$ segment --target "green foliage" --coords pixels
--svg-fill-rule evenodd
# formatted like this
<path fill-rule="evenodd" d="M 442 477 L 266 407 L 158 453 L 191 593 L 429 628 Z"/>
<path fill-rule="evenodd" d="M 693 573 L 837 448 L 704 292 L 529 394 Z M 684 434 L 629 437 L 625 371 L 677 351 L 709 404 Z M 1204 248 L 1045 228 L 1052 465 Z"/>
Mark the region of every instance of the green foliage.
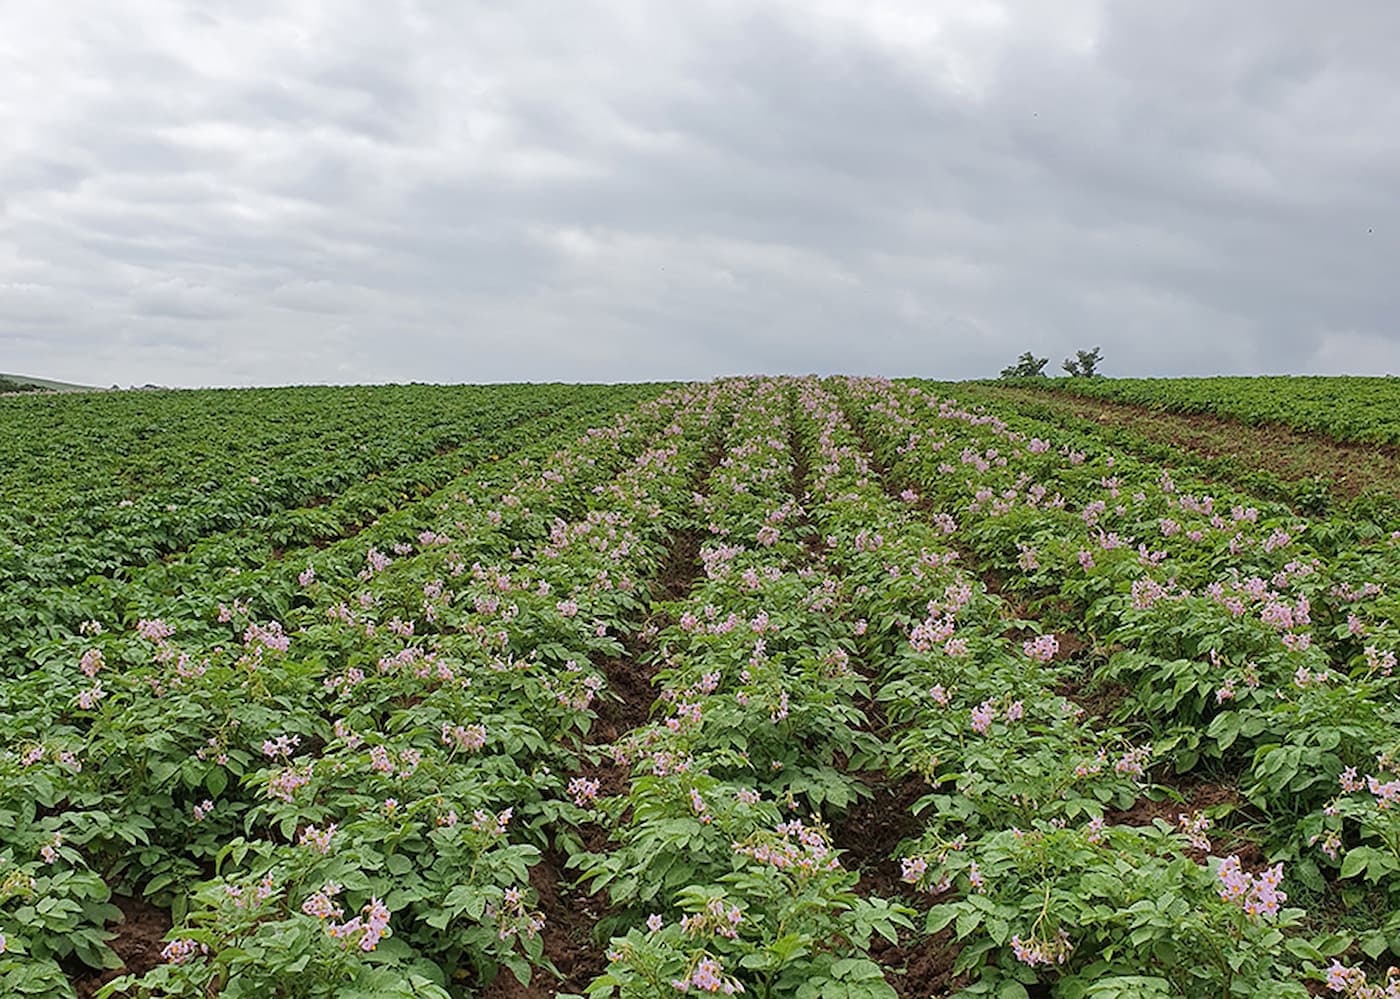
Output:
<path fill-rule="evenodd" d="M 1340 439 L 1375 443 L 1400 444 L 1400 379 L 1372 377 L 1337 376 L 1219 377 L 1204 378 L 1116 379 L 1071 379 L 1054 382 L 1057 387 L 1080 394 L 1138 404 L 1170 412 L 1207 413 L 1257 425 L 1275 423 Z"/>
<path fill-rule="evenodd" d="M 1026 351 L 1018 358 L 1016 363 L 1005 368 L 1000 372 L 1000 377 L 1004 379 L 1021 378 L 1038 378 L 1044 376 L 1044 369 L 1048 362 L 1049 358 L 1037 358 L 1030 351 Z"/>
<path fill-rule="evenodd" d="M 1077 351 L 1074 359 L 1068 358 L 1063 362 L 1062 367 L 1071 378 L 1093 378 L 1098 377 L 1097 367 L 1102 359 L 1101 348 L 1097 346 L 1088 351 L 1082 350 Z"/>
<path fill-rule="evenodd" d="M 1216 872 L 1183 856 L 1183 843 L 1162 824 L 1145 828 L 1113 827 L 1095 832 L 1036 822 L 1032 828 L 989 836 L 974 854 L 959 851 L 932 872 L 964 882 L 975 867 L 977 884 L 959 898 L 933 907 L 926 918 L 930 932 L 951 925 L 957 938 L 969 941 L 959 954 L 958 969 L 976 973 L 984 990 L 1001 990 L 1009 980 L 1029 984 L 1039 979 L 1031 969 L 1043 967 L 1056 983 L 1056 994 L 1071 996 L 1116 994 L 1106 982 L 1151 981 L 1147 992 L 1177 996 L 1307 996 L 1307 990 L 1294 979 L 1305 957 L 1320 960 L 1337 942 L 1291 939 L 1282 930 L 1299 925 L 1302 911 L 1285 909 L 1268 916 L 1251 917 L 1236 902 L 1221 900 Z"/>
<path fill-rule="evenodd" d="M 464 473 L 517 451 L 561 443 L 583 422 L 603 418 L 655 390 L 644 387 L 512 386 L 464 387 L 394 386 L 351 390 L 322 388 L 82 395 L 0 400 L 0 484 L 16 501 L 0 518 L 0 674 L 18 671 L 32 655 L 36 642 L 74 634 L 83 620 L 154 616 L 172 594 L 205 588 L 235 572 L 258 570 L 275 560 L 306 560 L 330 543 L 358 534 L 387 515 L 422 523 L 430 502 Z M 281 614 L 273 592 L 257 595 L 261 613 Z"/>

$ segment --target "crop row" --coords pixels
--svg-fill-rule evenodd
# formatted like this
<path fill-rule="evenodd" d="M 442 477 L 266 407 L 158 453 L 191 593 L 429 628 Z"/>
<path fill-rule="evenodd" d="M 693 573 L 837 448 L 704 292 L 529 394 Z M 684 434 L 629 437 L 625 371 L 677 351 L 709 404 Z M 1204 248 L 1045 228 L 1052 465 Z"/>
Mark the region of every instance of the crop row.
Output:
<path fill-rule="evenodd" d="M 548 776 L 568 755 L 561 743 L 588 723 L 586 710 L 601 681 L 587 665 L 590 652 L 615 646 L 607 625 L 636 600 L 637 570 L 654 554 L 649 537 L 667 529 L 649 498 L 658 465 L 673 458 L 675 398 L 589 432 L 574 445 L 516 467 L 517 478 L 496 484 L 491 470 L 405 522 L 373 528 L 353 564 L 330 550 L 280 569 L 300 594 L 279 620 L 252 615 L 253 588 L 218 611 L 199 604 L 125 627 L 95 621 L 68 654 L 8 685 L 5 873 L 22 903 L 4 927 L 11 961 L 6 987 L 17 993 L 63 994 L 62 960 L 107 963 L 108 884 L 170 903 L 184 933 L 169 955 L 208 948 L 208 959 L 165 964 L 134 993 L 197 994 L 223 983 L 226 995 L 250 994 L 308 969 L 332 988 L 404 995 L 460 966 L 485 974 L 518 959 L 515 938 L 497 936 L 515 909 L 502 906 L 503 892 L 523 881 L 558 781 Z M 307 904 L 313 890 L 333 883 L 344 920 Z M 397 912 L 394 937 L 375 947 L 381 928 L 370 930 L 382 902 Z M 694 429 L 709 419 L 703 407 L 686 405 L 685 421 Z"/>
<path fill-rule="evenodd" d="M 1181 439 L 1158 413 L 1143 417 L 1135 424 L 1093 419 L 1091 415 L 1078 413 L 1079 402 L 1047 393 L 1031 394 L 1025 390 L 967 385 L 956 390 L 959 399 L 967 405 L 988 405 L 1003 416 L 1021 415 L 1054 427 L 1058 439 L 1079 435 L 1101 447 L 1108 446 L 1184 474 L 1227 484 L 1257 498 L 1288 504 L 1303 514 L 1326 512 L 1341 496 L 1336 484 L 1329 480 L 1328 469 L 1297 454 L 1298 474 L 1285 477 L 1242 454 L 1240 428 L 1222 422 L 1209 438 L 1221 442 L 1220 452 L 1203 453 L 1191 446 L 1197 438 Z M 1362 516 L 1371 511 L 1361 503 L 1348 508 L 1353 515 Z M 1387 514 L 1394 512 L 1395 502 L 1379 504 Z M 1364 504 L 1373 504 L 1376 498 L 1368 496 Z M 1272 441 L 1260 447 L 1277 447 Z"/>
<path fill-rule="evenodd" d="M 160 393 L 136 396 L 89 394 L 4 400 L 4 432 L 0 434 L 0 484 L 9 502 L 0 516 L 0 584 L 62 585 L 144 564 L 208 536 L 292 509 L 325 502 L 358 482 L 492 436 L 522 422 L 583 400 L 611 400 L 620 406 L 638 400 L 637 392 L 608 387 L 490 386 L 448 389 L 412 386 L 362 389 L 313 389 Z"/>
<path fill-rule="evenodd" d="M 615 740 L 608 752 L 627 777 L 621 788 L 595 802 L 596 821 L 609 832 L 609 847 L 576 855 L 571 864 L 616 907 L 607 969 L 586 988 L 589 995 L 650 996 L 690 991 L 743 991 L 758 996 L 893 995 L 869 949 L 877 935 L 892 940 L 909 921 L 904 906 L 857 890 L 858 873 L 844 866 L 827 819 L 865 793 L 852 769 L 878 745 L 857 702 L 869 697 L 868 682 L 855 667 L 852 654 L 860 624 L 847 603 L 852 592 L 810 519 L 826 495 L 807 494 L 801 438 L 815 386 L 763 380 L 749 387 L 697 512 L 710 539 L 700 550 L 702 573 L 686 596 L 663 607 L 666 622 L 655 637 L 659 695 L 654 719 Z"/>
<path fill-rule="evenodd" d="M 1210 817 L 1193 810 L 1165 827 L 1113 821 L 1139 799 L 1152 752 L 1092 718 L 1059 691 L 1074 667 L 1058 665 L 1053 636 L 1010 640 L 996 600 L 957 569 L 956 522 L 947 514 L 923 528 L 876 487 L 855 439 L 830 410 L 819 438 L 821 474 L 805 511 L 782 488 L 791 477 L 771 403 L 733 453 L 747 458 L 743 490 L 729 489 L 709 528 L 725 541 L 702 551 L 707 577 L 661 637 L 663 718 L 626 739 L 618 758 L 635 769 L 629 789 L 600 806 L 621 847 L 580 865 L 634 912 L 635 927 L 612 940 L 611 965 L 589 994 L 639 996 L 676 990 L 743 990 L 760 995 L 891 995 L 890 985 L 868 954 L 873 935 L 905 927 L 909 910 L 877 894 L 859 893 L 822 816 L 840 815 L 854 794 L 853 769 L 885 758 L 891 779 L 911 770 L 930 784 L 913 809 L 928 817 L 901 857 L 903 879 L 932 895 L 924 933 L 952 926 L 963 943 L 955 970 L 976 976 L 968 991 L 1024 996 L 1026 986 L 1052 979 L 1062 995 L 1219 994 L 1305 995 L 1300 979 L 1347 945 L 1343 936 L 1308 931 L 1300 909 L 1283 907 L 1282 865 L 1247 869 L 1239 854 L 1211 857 Z M 851 665 L 860 651 L 899 730 L 884 747 L 872 743 L 857 704 L 863 681 Z M 819 530 L 824 553 L 814 560 L 797 524 Z M 802 412 L 821 418 L 821 392 L 807 391 Z M 730 520 L 753 502 L 764 515 Z"/>
<path fill-rule="evenodd" d="M 1288 376 L 1139 379 L 1074 379 L 1036 380 L 1037 385 L 1086 396 L 1123 401 L 1170 412 L 1205 413 L 1253 424 L 1275 423 L 1340 439 L 1400 445 L 1400 380 L 1389 377 Z"/>
<path fill-rule="evenodd" d="M 1394 816 L 1396 725 L 1400 718 L 1395 676 L 1397 536 L 1358 538 L 1349 526 L 1295 517 L 1286 508 L 1253 504 L 1229 493 L 1208 496 L 1150 466 L 1100 447 L 1095 454 L 1058 443 L 1043 425 L 968 410 L 914 387 L 870 382 L 851 385 L 852 410 L 893 477 L 957 519 L 959 541 L 1018 598 L 1088 647 L 1071 691 L 1089 681 L 1111 697 L 1107 713 L 1151 747 L 1161 774 L 1188 786 L 1216 775 L 1243 774 L 1240 789 L 1271 861 L 1287 861 L 1289 882 L 1323 908 L 1345 909 L 1372 957 L 1400 946 L 1400 919 L 1395 892 L 1400 855 Z"/>
<path fill-rule="evenodd" d="M 70 583 L 12 580 L 0 598 L 0 673 L 20 673 L 45 644 L 73 635 L 81 621 L 95 619 L 131 623 L 143 616 L 158 616 L 170 605 L 218 602 L 229 578 L 279 561 L 293 564 L 322 548 L 350 551 L 355 545 L 334 546 L 339 539 L 353 537 L 385 515 L 412 520 L 421 504 L 442 501 L 433 495 L 475 467 L 541 447 L 549 448 L 554 435 L 572 435 L 581 422 L 601 421 L 634 400 L 630 394 L 609 394 L 562 405 L 549 414 L 524 416 L 443 453 L 370 475 L 315 506 L 246 515 L 230 530 L 201 536 L 184 549 L 152 562 Z M 258 603 L 258 613 L 280 614 L 292 595 L 276 582 L 287 574 L 276 571 L 267 586 L 257 590 L 248 581 L 237 581 Z M 43 568 L 29 568 L 29 577 L 44 578 Z"/>

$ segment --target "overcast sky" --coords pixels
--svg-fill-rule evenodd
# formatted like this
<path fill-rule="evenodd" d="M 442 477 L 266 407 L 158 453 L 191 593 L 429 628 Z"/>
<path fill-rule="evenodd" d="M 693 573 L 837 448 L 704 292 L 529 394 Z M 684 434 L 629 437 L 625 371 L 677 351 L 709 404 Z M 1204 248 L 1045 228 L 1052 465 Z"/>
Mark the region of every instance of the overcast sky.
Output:
<path fill-rule="evenodd" d="M 1393 0 L 1176 2 L 1121 0 L 650 0 L 367 0 L 0 0 L 0 370 L 90 383 L 220 385 L 326 382 L 671 379 L 744 372 L 849 372 L 964 377 L 992 375 L 1027 348 L 1058 361 L 1077 348 L 1102 344 L 1107 374 L 1400 373 L 1400 5 Z"/>

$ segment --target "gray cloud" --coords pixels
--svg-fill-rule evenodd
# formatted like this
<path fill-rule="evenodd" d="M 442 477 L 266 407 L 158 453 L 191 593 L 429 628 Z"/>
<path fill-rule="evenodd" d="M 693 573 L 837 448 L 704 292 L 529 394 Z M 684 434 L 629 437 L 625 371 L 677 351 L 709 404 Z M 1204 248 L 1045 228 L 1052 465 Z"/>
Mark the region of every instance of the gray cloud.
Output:
<path fill-rule="evenodd" d="M 693 378 L 738 371 L 853 371 L 962 377 L 993 373 L 1027 347 L 1056 358 L 1101 343 L 1113 374 L 1400 370 L 1393 261 L 1400 251 L 1400 77 L 1386 46 L 1400 29 L 1400 8 L 1375 0 L 1323 9 L 1305 0 L 1247 0 L 1227 5 L 1067 0 L 1054 4 L 953 0 L 713 0 L 689 5 L 397 2 L 188 3 L 136 0 L 117 11 L 91 0 L 38 9 L 0 6 L 0 131 L 0 368 L 79 381 L 200 385 L 325 381 Z"/>

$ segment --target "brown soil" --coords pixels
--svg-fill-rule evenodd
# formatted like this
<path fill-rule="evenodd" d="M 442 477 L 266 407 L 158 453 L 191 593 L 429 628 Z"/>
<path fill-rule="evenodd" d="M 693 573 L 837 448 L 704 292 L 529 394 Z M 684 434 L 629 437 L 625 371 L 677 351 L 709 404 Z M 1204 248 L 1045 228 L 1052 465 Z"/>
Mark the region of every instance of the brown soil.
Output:
<path fill-rule="evenodd" d="M 542 934 L 545 956 L 563 976 L 561 980 L 541 969 L 536 969 L 529 986 L 521 985 L 509 971 L 503 970 L 492 983 L 478 993 L 480 999 L 543 999 L 563 993 L 582 993 L 590 981 L 606 969 L 607 962 L 603 948 L 592 941 L 592 930 L 607 912 L 606 898 L 601 894 L 587 894 L 583 889 L 574 887 L 565 879 L 563 858 L 551 850 L 530 871 L 530 881 L 538 895 L 545 922 Z"/>
<path fill-rule="evenodd" d="M 695 582 L 704 573 L 699 553 L 707 534 L 696 528 L 678 531 L 673 535 L 670 548 L 661 566 L 651 593 L 653 601 L 676 601 L 686 597 Z M 717 436 L 711 442 L 701 463 L 696 469 L 692 482 L 692 491 L 702 495 L 707 494 L 709 477 L 726 454 L 722 437 Z"/>
<path fill-rule="evenodd" d="M 877 937 L 872 941 L 869 952 L 872 959 L 884 969 L 886 981 L 902 999 L 927 999 L 932 996 L 947 995 L 968 982 L 953 975 L 953 968 L 960 948 L 949 927 L 928 936 L 920 931 L 901 934 L 899 944 L 894 944 Z"/>
<path fill-rule="evenodd" d="M 124 919 L 110 928 L 118 935 L 108 945 L 124 961 L 121 968 L 99 972 L 95 971 L 72 980 L 79 999 L 91 999 L 101 986 L 122 975 L 141 975 L 162 963 L 161 952 L 165 945 L 164 937 L 173 925 L 169 913 L 142 900 L 123 896 L 113 896 L 112 903 L 122 910 Z"/>
<path fill-rule="evenodd" d="M 891 781 L 886 774 L 864 774 L 861 778 L 873 795 L 856 802 L 845 816 L 832 826 L 833 844 L 842 851 L 842 865 L 861 874 L 855 890 L 862 895 L 896 898 L 925 909 L 930 905 L 927 894 L 918 892 L 902 881 L 900 864 L 892 855 L 899 843 L 918 834 L 922 824 L 910 811 L 912 804 L 929 791 L 927 783 L 914 774 L 898 782 Z"/>
<path fill-rule="evenodd" d="M 1130 691 L 1126 686 L 1114 683 L 1095 687 L 1087 677 L 1082 681 L 1063 684 L 1056 688 L 1056 692 L 1072 701 L 1085 711 L 1086 715 L 1090 718 L 1108 719 L 1113 711 L 1128 695 Z"/>
<path fill-rule="evenodd" d="M 610 658 L 594 662 L 607 678 L 609 696 L 598 703 L 598 720 L 590 736 L 590 741 L 606 743 L 615 741 L 628 731 L 646 723 L 658 693 L 652 685 L 652 670 L 630 659 Z"/>
<path fill-rule="evenodd" d="M 1061 631 L 1054 633 L 1059 646 L 1055 657 L 1056 661 L 1072 660 L 1082 652 L 1092 647 L 1091 643 L 1078 633 L 1070 631 Z"/>
<path fill-rule="evenodd" d="M 789 405 L 788 451 L 792 467 L 792 495 L 800 506 L 807 499 L 810 468 L 806 450 L 802 446 L 797 430 L 796 404 Z"/>
<path fill-rule="evenodd" d="M 626 793 L 630 775 L 630 767 L 615 762 L 611 755 L 604 749 L 592 749 L 596 759 L 581 756 L 578 762 L 578 776 L 599 781 L 598 796 L 605 797 Z"/>
<path fill-rule="evenodd" d="M 800 537 L 803 548 L 804 565 L 810 566 L 823 564 L 828 555 L 822 538 L 812 525 L 805 509 L 809 491 L 810 464 L 807 452 L 797 433 L 797 418 L 796 405 L 794 400 L 789 409 L 789 424 L 788 445 L 792 468 L 792 494 L 798 504 L 799 512 L 791 521 L 791 529 Z"/>
<path fill-rule="evenodd" d="M 1212 852 L 1219 856 L 1236 854 L 1248 869 L 1265 866 L 1266 856 L 1261 845 L 1249 836 L 1248 831 L 1238 824 L 1258 822 L 1264 816 L 1240 794 L 1236 787 L 1209 781 L 1188 774 L 1163 776 L 1158 782 L 1174 792 L 1161 801 L 1140 800 L 1127 810 L 1105 812 L 1105 818 L 1110 824 L 1147 825 L 1156 817 L 1176 826 L 1178 815 L 1215 808 L 1233 817 L 1234 824 L 1225 825 L 1217 815 L 1215 827 L 1207 833 L 1212 842 Z M 1205 853 L 1187 851 L 1198 860 L 1204 861 Z"/>
<path fill-rule="evenodd" d="M 1238 806 L 1244 801 L 1236 788 L 1209 782 L 1183 782 L 1169 789 L 1175 794 L 1170 793 L 1160 800 L 1152 800 L 1143 796 L 1126 810 L 1112 810 L 1105 813 L 1105 820 L 1112 824 L 1145 826 L 1151 824 L 1153 819 L 1160 818 L 1175 826 L 1179 814 L 1197 811 L 1220 805 Z"/>
<path fill-rule="evenodd" d="M 590 743 L 607 743 L 615 741 L 628 731 L 646 723 L 657 696 L 652 680 L 655 670 L 642 664 L 641 660 L 647 650 L 634 634 L 623 637 L 624 653 L 621 657 L 595 658 L 594 663 L 606 676 L 610 696 L 599 703 L 598 721 L 590 736 Z M 699 555 L 702 541 L 700 531 L 682 530 L 672 535 L 670 547 L 651 588 L 652 602 L 680 600 L 686 596 L 703 570 Z M 663 615 L 658 615 L 648 623 L 663 624 Z M 719 455 L 713 454 L 713 462 L 717 463 Z"/>
<path fill-rule="evenodd" d="M 1236 460 L 1242 472 L 1264 469 L 1287 481 L 1303 481 L 1322 474 L 1335 498 L 1350 499 L 1372 489 L 1400 496 L 1400 448 L 1338 440 L 1276 424 L 1253 425 L 1205 414 L 1169 413 L 1134 404 L 1071 396 L 1055 390 L 1000 386 L 984 390 L 988 395 L 1034 402 L 1051 410 L 1098 423 L 1118 425 L 1150 441 L 1188 450 L 1204 457 Z"/>
<path fill-rule="evenodd" d="M 700 558 L 700 550 L 703 538 L 699 530 L 678 531 L 673 539 L 671 548 L 658 574 L 653 592 L 653 599 L 659 601 L 673 601 L 683 599 L 703 570 Z"/>

